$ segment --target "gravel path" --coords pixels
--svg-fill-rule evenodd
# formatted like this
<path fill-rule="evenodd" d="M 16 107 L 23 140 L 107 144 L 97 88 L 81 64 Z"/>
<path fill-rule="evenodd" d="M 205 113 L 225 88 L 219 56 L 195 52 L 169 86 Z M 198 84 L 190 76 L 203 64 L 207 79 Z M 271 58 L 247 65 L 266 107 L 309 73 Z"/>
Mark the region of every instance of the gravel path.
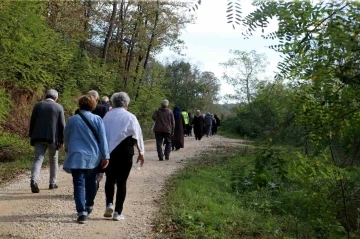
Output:
<path fill-rule="evenodd" d="M 118 222 L 104 219 L 103 214 L 105 207 L 104 185 L 105 179 L 101 180 L 101 186 L 95 201 L 94 210 L 86 224 L 80 225 L 76 223 L 75 205 L 72 194 L 73 189 L 71 175 L 64 172 L 60 166 L 58 178 L 59 189 L 53 190 L 48 190 L 48 182 L 49 172 L 46 168 L 42 170 L 39 186 L 41 190 L 39 194 L 32 194 L 29 185 L 29 174 L 19 176 L 17 181 L 4 186 L 0 187 L 0 238 L 9 239 L 33 238 L 39 239 L 43 238 L 49 239 L 53 238 L 62 239 L 80 238 L 93 239 L 104 238 L 108 239 L 115 238 L 152 238 L 152 223 L 160 203 L 166 178 L 185 164 L 187 160 L 195 157 L 212 146 L 219 145 L 236 145 L 241 144 L 241 140 L 228 139 L 217 135 L 197 141 L 192 137 L 185 138 L 185 148 L 171 153 L 169 161 L 158 161 L 154 140 L 145 141 L 146 150 L 144 167 L 139 170 L 132 168 L 128 182 L 128 190 L 123 213 L 126 219 Z"/>

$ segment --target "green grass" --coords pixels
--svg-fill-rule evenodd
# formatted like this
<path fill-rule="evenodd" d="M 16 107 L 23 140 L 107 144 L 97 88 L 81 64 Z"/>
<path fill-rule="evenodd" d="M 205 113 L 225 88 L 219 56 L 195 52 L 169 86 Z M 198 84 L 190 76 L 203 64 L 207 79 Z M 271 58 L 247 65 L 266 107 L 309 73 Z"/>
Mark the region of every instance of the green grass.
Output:
<path fill-rule="evenodd" d="M 253 156 L 236 157 L 230 158 L 224 155 L 211 159 L 204 158 L 196 163 L 192 163 L 183 170 L 171 178 L 168 183 L 168 191 L 166 198 L 165 208 L 161 212 L 163 216 L 158 219 L 157 228 L 159 238 L 169 236 L 176 238 L 257 238 L 265 233 L 267 236 L 261 238 L 276 238 L 266 233 L 276 227 L 277 222 L 271 218 L 267 218 L 262 215 L 256 213 L 250 209 L 245 209 L 244 205 L 232 188 L 231 179 L 231 168 L 235 165 L 247 165 L 253 160 Z"/>
<path fill-rule="evenodd" d="M 276 192 L 268 189 L 258 189 L 249 187 L 242 191 L 236 187 L 243 178 L 255 169 L 255 149 L 251 147 L 245 147 L 237 151 L 224 148 L 213 153 L 191 162 L 183 169 L 179 171 L 168 180 L 166 194 L 158 217 L 155 223 L 156 238 L 245 238 L 343 238 L 344 233 L 343 229 L 334 219 L 325 215 L 334 215 L 334 212 L 319 212 L 321 204 L 327 210 L 333 210 L 321 202 L 315 197 L 309 197 L 307 192 L 289 181 L 289 187 Z M 298 213 L 310 211 L 310 215 Z"/>
<path fill-rule="evenodd" d="M 218 130 L 218 134 L 225 137 L 235 139 L 245 139 L 242 137 L 238 134 L 233 132 L 227 131 L 223 129 L 219 129 L 221 130 Z"/>

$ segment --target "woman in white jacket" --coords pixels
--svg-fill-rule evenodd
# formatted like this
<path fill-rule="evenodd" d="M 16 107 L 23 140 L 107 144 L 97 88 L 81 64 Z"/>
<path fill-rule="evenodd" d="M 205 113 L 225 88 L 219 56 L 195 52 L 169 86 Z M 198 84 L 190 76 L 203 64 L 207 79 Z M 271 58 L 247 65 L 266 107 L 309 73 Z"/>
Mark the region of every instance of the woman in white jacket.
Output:
<path fill-rule="evenodd" d="M 106 209 L 103 217 L 111 217 L 116 221 L 124 219 L 124 216 L 122 215 L 123 205 L 126 195 L 126 183 L 133 163 L 134 149 L 134 145 L 138 150 L 138 155 L 137 162 L 140 162 L 142 167 L 144 160 L 144 145 L 142 131 L 139 123 L 135 115 L 127 111 L 130 99 L 127 93 L 123 92 L 114 93 L 111 98 L 113 109 L 107 113 L 103 119 L 105 127 L 106 135 L 109 147 L 110 157 L 109 164 L 105 172 L 106 176 L 105 190 L 106 198 Z M 117 185 L 116 201 L 114 209 L 114 200 L 115 184 Z"/>

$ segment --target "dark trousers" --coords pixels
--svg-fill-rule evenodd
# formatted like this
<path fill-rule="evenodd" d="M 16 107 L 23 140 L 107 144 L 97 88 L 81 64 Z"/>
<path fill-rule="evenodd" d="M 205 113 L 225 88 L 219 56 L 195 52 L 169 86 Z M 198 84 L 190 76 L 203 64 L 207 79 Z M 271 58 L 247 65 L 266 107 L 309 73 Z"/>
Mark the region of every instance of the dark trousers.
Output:
<path fill-rule="evenodd" d="M 94 200 L 96 193 L 96 172 L 98 172 L 94 169 L 72 169 L 71 171 L 73 179 L 74 193 L 74 198 L 78 215 L 87 215 L 87 208 L 92 208 L 94 204 Z"/>
<path fill-rule="evenodd" d="M 110 157 L 110 161 L 106 171 L 105 193 L 106 195 L 106 204 L 113 203 L 114 199 L 115 189 L 115 183 L 117 187 L 115 208 L 115 212 L 122 213 L 124 201 L 125 201 L 126 193 L 127 181 L 133 162 L 133 155 L 129 155 L 126 150 L 120 150 L 122 149 L 116 150 L 116 149 L 111 152 Z"/>
<path fill-rule="evenodd" d="M 157 151 L 159 159 L 162 159 L 165 153 L 165 158 L 169 158 L 170 153 L 171 149 L 171 137 L 170 133 L 160 132 L 155 132 L 156 143 Z M 162 147 L 163 141 L 165 144 L 165 150 L 163 154 Z"/>

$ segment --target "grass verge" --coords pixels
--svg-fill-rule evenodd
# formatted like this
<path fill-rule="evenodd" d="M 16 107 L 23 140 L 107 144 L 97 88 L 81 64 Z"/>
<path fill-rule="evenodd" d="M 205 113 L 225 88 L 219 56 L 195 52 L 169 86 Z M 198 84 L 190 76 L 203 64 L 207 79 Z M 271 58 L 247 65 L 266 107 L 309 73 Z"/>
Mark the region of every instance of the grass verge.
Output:
<path fill-rule="evenodd" d="M 336 213 L 331 204 L 324 196 L 321 201 L 319 196 L 312 192 L 314 185 L 307 183 L 303 185 L 289 180 L 278 189 L 271 184 L 266 184 L 272 187 L 260 187 L 249 181 L 256 180 L 260 183 L 268 177 L 267 172 L 254 173 L 259 165 L 259 160 L 256 155 L 254 147 L 245 147 L 240 149 L 227 148 L 219 149 L 209 155 L 205 155 L 201 159 L 192 161 L 183 169 L 172 176 L 168 181 L 164 200 L 154 227 L 155 238 L 225 238 L 253 238 L 345 238 L 343 227 L 335 219 Z M 275 162 L 270 162 L 274 167 L 278 167 Z M 290 162 L 292 154 L 287 153 Z"/>

